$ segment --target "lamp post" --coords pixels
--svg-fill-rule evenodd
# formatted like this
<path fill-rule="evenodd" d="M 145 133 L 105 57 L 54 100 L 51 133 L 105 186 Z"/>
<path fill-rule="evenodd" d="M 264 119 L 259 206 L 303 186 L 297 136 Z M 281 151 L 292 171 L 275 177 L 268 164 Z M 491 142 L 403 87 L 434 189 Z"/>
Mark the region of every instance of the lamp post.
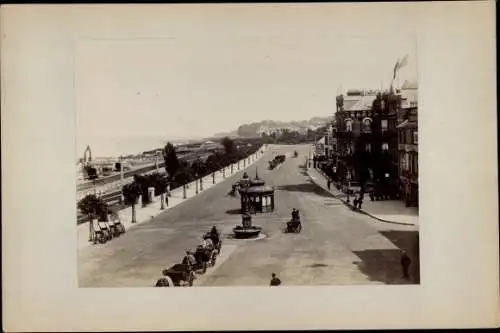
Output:
<path fill-rule="evenodd" d="M 349 170 L 348 169 L 347 178 L 347 201 L 348 205 L 350 202 L 350 196 L 349 198 L 350 193 L 351 175 Z"/>
<path fill-rule="evenodd" d="M 198 174 L 199 173 L 195 173 L 195 186 L 196 190 L 195 188 L 195 193 L 197 194 L 199 193 L 198 178 L 197 180 Z"/>
<path fill-rule="evenodd" d="M 212 175 L 212 183 L 215 184 L 215 172 L 213 172 Z"/>
<path fill-rule="evenodd" d="M 183 188 L 183 199 L 186 199 L 187 197 L 186 189 L 186 185 L 184 183 Z"/>
<path fill-rule="evenodd" d="M 199 182 L 200 180 L 200 191 L 203 191 L 204 190 L 203 185 L 203 176 L 201 176 Z"/>
<path fill-rule="evenodd" d="M 162 190 L 160 194 L 161 207 L 159 208 L 162 210 L 164 210 L 164 194 L 166 191 L 166 185 Z M 161 152 L 157 151 L 155 162 L 156 166 L 156 171 L 159 175 L 159 164 L 158 159 Z M 160 180 L 162 183 L 162 188 L 163 186 L 163 179 L 160 179 Z"/>

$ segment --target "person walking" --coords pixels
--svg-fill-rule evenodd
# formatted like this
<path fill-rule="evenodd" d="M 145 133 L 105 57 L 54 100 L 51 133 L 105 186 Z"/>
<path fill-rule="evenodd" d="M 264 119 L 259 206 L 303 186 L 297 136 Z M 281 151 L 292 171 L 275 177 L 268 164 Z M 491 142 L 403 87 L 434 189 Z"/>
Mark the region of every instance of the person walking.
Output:
<path fill-rule="evenodd" d="M 168 192 L 165 196 L 165 203 L 168 208 L 169 202 L 169 197 Z"/>
<path fill-rule="evenodd" d="M 409 268 L 411 264 L 411 260 L 407 254 L 406 251 L 402 251 L 401 260 L 401 264 L 403 275 L 403 276 L 405 279 L 409 279 Z"/>
<path fill-rule="evenodd" d="M 357 203 L 358 201 L 358 209 L 361 210 L 364 197 L 364 196 L 363 192 L 360 192 L 359 195 Z"/>
<path fill-rule="evenodd" d="M 281 285 L 281 280 L 277 277 L 275 273 L 272 273 L 272 278 L 270 282 L 270 286 L 277 286 Z"/>
<path fill-rule="evenodd" d="M 330 192 L 331 189 L 331 181 L 329 178 L 327 182 L 327 187 Z"/>

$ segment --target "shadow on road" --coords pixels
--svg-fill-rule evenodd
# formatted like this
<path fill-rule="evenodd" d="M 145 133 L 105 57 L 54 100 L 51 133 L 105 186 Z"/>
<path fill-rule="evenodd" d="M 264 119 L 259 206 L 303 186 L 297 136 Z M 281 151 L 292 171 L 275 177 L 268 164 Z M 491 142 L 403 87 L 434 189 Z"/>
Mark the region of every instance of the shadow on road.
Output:
<path fill-rule="evenodd" d="M 408 279 L 403 278 L 403 274 L 400 262 L 401 252 L 397 249 L 384 249 L 380 250 L 374 250 L 354 251 L 354 253 L 362 260 L 358 262 L 354 262 L 358 267 L 361 273 L 365 274 L 369 279 L 371 281 L 377 281 L 382 282 L 385 284 L 415 284 L 412 278 Z"/>
<path fill-rule="evenodd" d="M 277 186 L 277 189 L 282 191 L 299 192 L 303 192 L 314 193 L 321 196 L 328 197 L 333 197 L 333 195 L 327 191 L 319 187 L 315 184 L 308 180 L 309 183 L 303 184 L 299 184 L 287 185 Z"/>
<path fill-rule="evenodd" d="M 419 238 L 418 231 L 401 231 L 392 230 L 379 232 L 399 248 L 399 249 L 366 250 L 362 251 L 353 251 L 362 261 L 355 263 L 363 274 L 367 275 L 371 281 L 379 281 L 388 284 L 420 284 L 420 278 Z M 411 260 L 409 272 L 410 278 L 404 280 L 401 265 L 401 251 L 406 251 Z"/>
<path fill-rule="evenodd" d="M 235 215 L 241 215 L 241 210 L 239 209 L 229 209 L 231 210 L 227 210 L 226 213 L 226 214 Z"/>

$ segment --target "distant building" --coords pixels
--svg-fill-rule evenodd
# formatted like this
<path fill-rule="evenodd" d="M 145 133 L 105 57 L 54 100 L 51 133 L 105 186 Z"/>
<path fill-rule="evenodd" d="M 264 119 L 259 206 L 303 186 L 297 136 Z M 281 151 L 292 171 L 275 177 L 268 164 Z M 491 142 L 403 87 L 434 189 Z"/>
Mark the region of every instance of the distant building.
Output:
<path fill-rule="evenodd" d="M 200 145 L 200 149 L 208 152 L 209 151 L 213 152 L 224 149 L 223 145 L 217 142 L 214 142 L 209 140 L 204 142 Z"/>

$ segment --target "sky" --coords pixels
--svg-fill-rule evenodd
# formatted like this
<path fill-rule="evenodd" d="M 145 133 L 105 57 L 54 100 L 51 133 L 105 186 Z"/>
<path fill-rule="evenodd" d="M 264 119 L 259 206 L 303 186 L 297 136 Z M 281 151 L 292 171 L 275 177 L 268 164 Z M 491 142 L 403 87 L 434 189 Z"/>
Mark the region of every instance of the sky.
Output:
<path fill-rule="evenodd" d="M 77 151 L 82 154 L 87 144 L 91 146 L 94 157 L 137 152 L 162 146 L 161 140 L 209 136 L 217 133 L 236 129 L 239 125 L 268 119 L 288 121 L 308 119 L 312 117 L 332 115 L 335 109 L 335 97 L 339 89 L 364 88 L 369 89 L 388 88 L 397 59 L 409 54 L 409 65 L 401 70 L 401 78 L 416 78 L 416 36 L 402 33 L 387 35 L 369 33 L 350 35 L 323 22 L 316 27 L 314 22 L 308 22 L 307 28 L 292 29 L 289 21 L 270 29 L 259 28 L 254 21 L 248 18 L 240 23 L 236 20 L 214 24 L 201 24 L 203 29 L 195 29 L 188 25 L 170 24 L 168 35 L 151 38 L 91 39 L 81 40 L 75 48 L 75 106 L 77 114 Z"/>

